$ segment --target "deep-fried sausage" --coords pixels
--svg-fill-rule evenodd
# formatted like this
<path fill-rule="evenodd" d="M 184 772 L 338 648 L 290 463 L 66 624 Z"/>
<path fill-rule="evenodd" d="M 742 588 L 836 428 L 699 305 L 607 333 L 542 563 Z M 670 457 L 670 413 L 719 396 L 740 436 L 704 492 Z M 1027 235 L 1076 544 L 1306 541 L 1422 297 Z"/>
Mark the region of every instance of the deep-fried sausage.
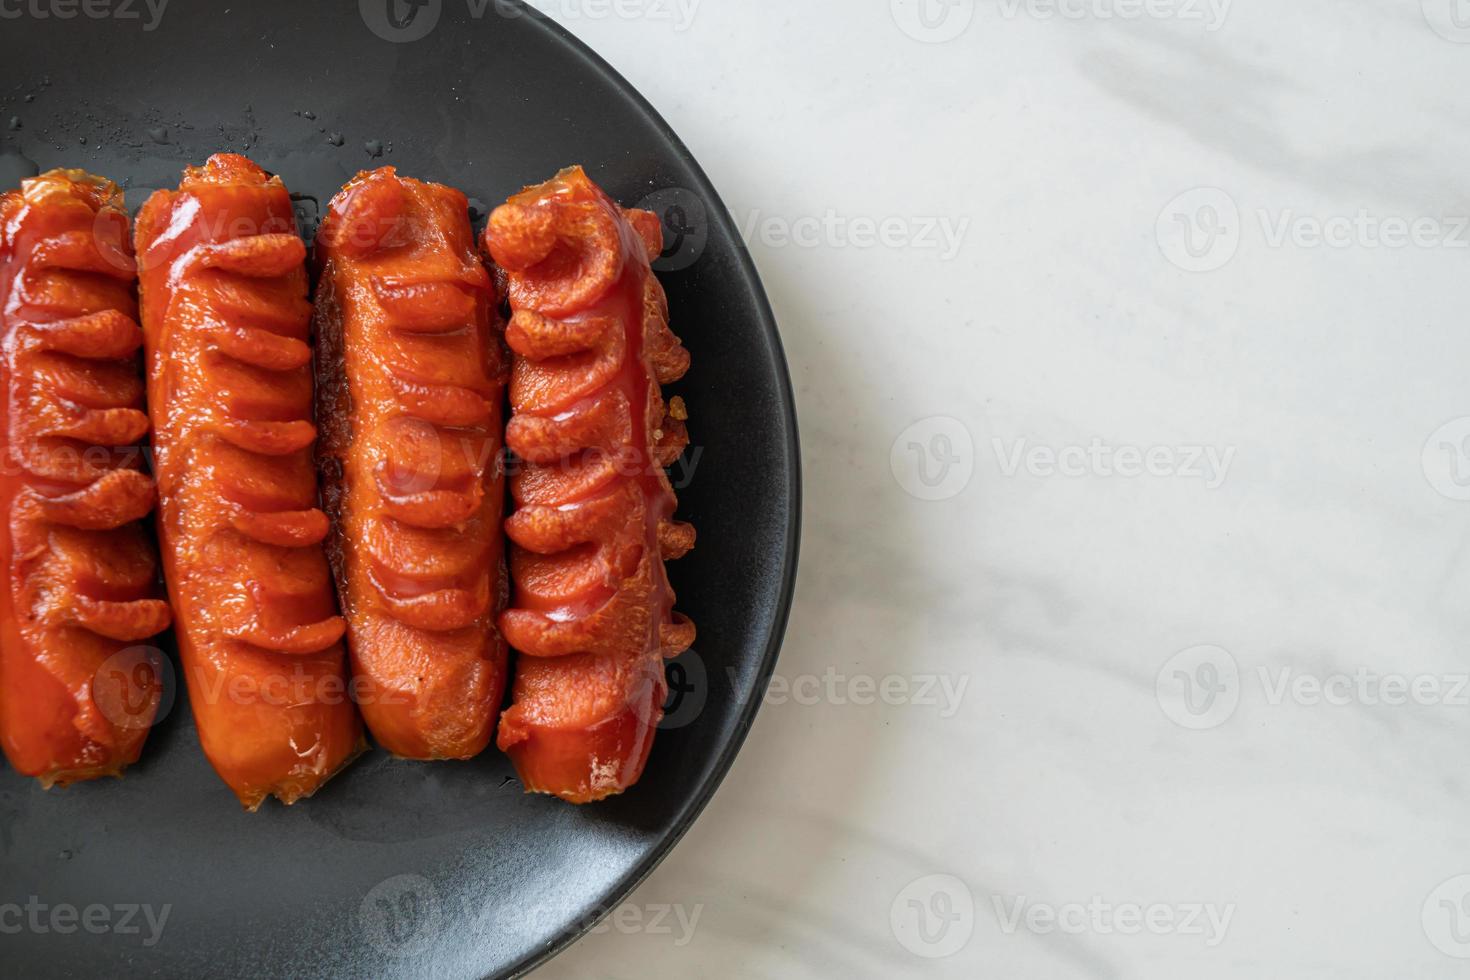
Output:
<path fill-rule="evenodd" d="M 688 443 L 681 400 L 665 404 L 659 385 L 679 379 L 689 367 L 689 355 L 669 330 L 665 293 L 649 267 L 662 248 L 660 221 L 651 213 L 621 209 L 578 168 L 571 168 L 541 186 L 529 188 L 492 213 L 485 240 L 493 259 L 507 271 L 512 316 L 505 337 L 513 354 L 507 444 L 521 462 L 511 480 L 514 511 L 505 523 L 511 550 L 512 604 L 499 620 L 509 643 L 518 654 L 512 704 L 502 716 L 497 742 L 511 757 L 527 789 L 583 804 L 623 791 L 637 781 L 645 765 L 666 696 L 664 659 L 690 647 L 694 625 L 675 612 L 663 560 L 681 556 L 693 546 L 694 528 L 672 520 L 676 500 L 665 471 Z"/>
<path fill-rule="evenodd" d="M 288 804 L 311 794 L 362 749 L 361 724 L 346 688 L 342 632 L 322 543 L 329 525 L 318 505 L 312 416 L 313 394 L 305 248 L 296 231 L 290 199 L 282 182 L 239 155 L 220 154 L 185 172 L 179 190 L 155 192 L 138 216 L 136 231 L 164 566 L 192 708 L 206 756 L 246 807 L 254 810 L 269 794 Z"/>
<path fill-rule="evenodd" d="M 494 620 L 505 596 L 501 525 L 504 489 L 501 418 L 504 379 L 494 289 L 475 247 L 466 198 L 456 189 L 399 177 L 391 166 L 359 174 L 333 199 L 314 248 L 320 272 L 317 293 L 319 455 L 328 512 L 334 523 L 328 547 L 348 628 L 348 643 L 360 707 L 376 742 L 399 756 L 418 759 L 469 758 L 481 752 L 491 740 L 504 689 L 507 654 Z"/>
<path fill-rule="evenodd" d="M 0 593 L 0 743 L 14 768 L 49 785 L 118 774 L 138 757 L 160 701 L 160 653 L 143 641 L 169 626 L 169 609 L 157 595 L 157 554 L 144 520 L 154 507 L 155 492 L 138 445 L 148 431 L 138 353 L 142 343 L 134 294 L 135 271 L 121 195 L 110 182 L 77 170 L 54 170 L 0 196 L 0 433 L 4 448 L 0 487 L 0 558 L 5 573 Z"/>

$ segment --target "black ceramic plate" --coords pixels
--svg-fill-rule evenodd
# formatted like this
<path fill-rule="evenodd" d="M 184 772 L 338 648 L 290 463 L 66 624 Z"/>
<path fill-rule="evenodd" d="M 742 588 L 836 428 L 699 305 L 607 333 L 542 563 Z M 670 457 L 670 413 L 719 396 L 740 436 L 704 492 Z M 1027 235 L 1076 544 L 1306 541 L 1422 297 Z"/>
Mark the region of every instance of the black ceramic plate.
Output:
<path fill-rule="evenodd" d="M 311 231 L 319 207 L 358 169 L 393 163 L 406 175 L 458 185 L 481 208 L 576 161 L 625 205 L 646 201 L 664 215 L 672 246 L 660 264 L 677 331 L 693 353 L 694 369 L 674 390 L 688 403 L 695 449 L 676 472 L 682 516 L 698 525 L 699 547 L 671 569 L 681 606 L 699 625 L 697 649 L 671 666 L 674 702 L 641 783 L 623 797 L 585 809 L 523 794 L 508 761 L 493 750 L 471 763 L 414 764 L 373 752 L 298 806 L 244 814 L 202 757 L 182 692 L 150 737 L 142 760 L 124 779 L 48 792 L 0 766 L 0 974 L 24 976 L 515 975 L 555 953 L 615 906 L 673 845 L 712 795 L 747 732 L 777 653 L 796 571 L 798 458 L 792 399 L 777 333 L 759 281 L 724 209 L 696 162 L 649 105 L 603 62 L 537 13 L 502 0 L 218 0 L 171 0 L 158 18 L 145 0 L 24 0 L 0 10 L 0 182 L 57 166 L 84 167 L 131 187 L 129 206 L 216 150 L 240 151 L 281 175 L 298 198 L 304 231 Z"/>

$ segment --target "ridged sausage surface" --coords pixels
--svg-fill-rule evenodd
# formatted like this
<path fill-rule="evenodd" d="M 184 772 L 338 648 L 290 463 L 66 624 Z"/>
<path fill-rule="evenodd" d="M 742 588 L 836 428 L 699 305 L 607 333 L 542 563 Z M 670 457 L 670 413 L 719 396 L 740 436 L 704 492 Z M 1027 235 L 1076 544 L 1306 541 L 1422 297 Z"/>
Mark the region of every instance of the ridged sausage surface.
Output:
<path fill-rule="evenodd" d="M 491 215 L 485 242 L 494 260 L 507 271 L 512 317 L 505 336 L 513 355 L 507 444 L 520 460 L 511 480 L 514 511 L 505 526 L 511 542 L 512 606 L 501 617 L 502 630 L 518 656 L 512 703 L 502 717 L 497 740 L 513 761 L 527 789 L 582 804 L 621 792 L 638 780 L 646 762 L 667 693 L 663 660 L 690 647 L 695 626 L 675 612 L 663 560 L 683 556 L 694 544 L 694 528 L 672 520 L 676 499 L 664 470 L 687 446 L 682 401 L 665 404 L 659 387 L 684 375 L 690 356 L 669 330 L 665 293 L 649 267 L 662 248 L 660 222 L 648 212 L 622 210 L 577 167 L 514 197 Z"/>
<path fill-rule="evenodd" d="M 151 533 L 141 521 L 152 511 L 156 494 L 138 446 L 149 430 L 138 353 L 142 343 L 134 294 L 135 273 L 121 196 L 110 182 L 76 170 L 55 170 L 24 182 L 21 189 L 0 196 L 0 433 L 4 440 L 4 467 L 0 474 L 0 557 L 5 573 L 0 595 L 0 742 L 13 767 L 48 786 L 116 774 L 137 759 L 160 701 L 159 651 L 142 642 L 169 626 L 169 608 L 157 595 L 157 556 Z"/>
<path fill-rule="evenodd" d="M 322 543 L 329 525 L 319 505 L 312 449 L 315 437 L 305 255 L 286 188 L 244 157 L 222 153 L 185 172 L 178 191 L 157 191 L 139 214 L 136 232 L 164 563 L 190 699 L 205 754 L 245 807 L 253 809 L 271 794 L 287 804 L 310 795 L 363 747 L 360 721 L 346 689 L 343 620 L 338 614 Z"/>
<path fill-rule="evenodd" d="M 348 642 L 360 707 L 376 742 L 399 756 L 420 759 L 470 758 L 490 742 L 504 690 L 507 650 L 494 622 L 505 595 L 501 525 L 504 489 L 501 419 L 504 378 L 493 286 L 475 247 L 465 195 L 449 187 L 403 178 L 387 167 L 357 175 L 332 201 L 314 248 L 320 272 L 316 300 L 320 457 L 327 508 L 335 527 L 328 546 L 348 627 Z"/>

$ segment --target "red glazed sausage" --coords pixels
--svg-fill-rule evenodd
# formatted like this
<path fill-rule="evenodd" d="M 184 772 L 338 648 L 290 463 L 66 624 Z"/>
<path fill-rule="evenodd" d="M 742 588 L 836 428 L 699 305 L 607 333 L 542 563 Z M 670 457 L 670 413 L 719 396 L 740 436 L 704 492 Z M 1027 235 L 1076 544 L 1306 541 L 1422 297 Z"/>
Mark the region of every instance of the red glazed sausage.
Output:
<path fill-rule="evenodd" d="M 165 571 L 192 708 L 206 756 L 246 808 L 254 809 L 270 794 L 288 804 L 311 794 L 363 749 L 360 721 L 346 689 L 342 618 L 338 615 L 323 546 L 329 523 L 319 508 L 314 458 L 313 392 L 305 256 L 285 186 L 244 157 L 220 153 L 198 168 L 187 169 L 177 192 L 155 192 L 138 216 L 136 233 Z"/>
<path fill-rule="evenodd" d="M 155 491 L 137 443 L 148 434 L 138 353 L 142 343 L 134 294 L 135 272 L 121 197 L 112 183 L 77 170 L 53 170 L 0 197 L 0 435 L 4 442 L 4 469 L 0 476 L 0 557 L 5 573 L 0 595 L 0 743 L 14 768 L 49 785 L 113 775 L 137 759 L 160 701 L 159 653 L 141 642 L 169 625 L 169 607 L 156 596 L 157 558 L 151 535 L 141 522 L 154 507 Z"/>
<path fill-rule="evenodd" d="M 494 622 L 506 592 L 501 529 L 504 489 L 501 424 L 504 372 L 492 283 L 476 250 L 465 196 L 452 188 L 399 177 L 391 166 L 359 174 L 334 198 L 315 245 L 320 275 L 316 306 L 321 467 L 328 509 L 335 529 L 328 546 L 348 627 L 348 640 L 360 708 L 377 743 L 400 756 L 418 759 L 470 759 L 488 746 L 503 695 L 508 652 Z"/>
<path fill-rule="evenodd" d="M 622 210 L 577 167 L 512 198 L 490 216 L 485 246 L 506 272 L 513 315 L 505 335 L 513 356 L 507 444 L 523 464 L 511 480 L 514 509 L 505 526 L 511 542 L 512 606 L 501 617 L 502 630 L 519 656 L 511 705 L 502 716 L 497 742 L 511 757 L 528 791 L 552 794 L 580 804 L 621 792 L 639 780 L 667 695 L 663 660 L 690 647 L 695 626 L 675 612 L 663 560 L 683 556 L 694 545 L 694 528 L 671 519 L 677 501 L 664 471 L 688 445 L 682 401 L 665 405 L 659 385 L 682 377 L 690 357 L 669 330 L 665 295 L 649 265 L 662 248 L 660 222 L 648 212 Z"/>

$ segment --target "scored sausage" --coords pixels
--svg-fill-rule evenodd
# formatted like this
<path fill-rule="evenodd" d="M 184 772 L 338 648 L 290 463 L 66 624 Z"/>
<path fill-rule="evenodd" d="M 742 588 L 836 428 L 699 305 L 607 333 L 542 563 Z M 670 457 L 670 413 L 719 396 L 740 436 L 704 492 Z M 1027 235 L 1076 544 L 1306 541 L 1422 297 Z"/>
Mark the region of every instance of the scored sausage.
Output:
<path fill-rule="evenodd" d="M 0 558 L 5 572 L 0 594 L 0 743 L 14 768 L 48 786 L 116 774 L 138 758 L 161 699 L 160 653 L 144 641 L 169 626 L 169 607 L 157 596 L 157 552 L 151 534 L 142 522 L 154 507 L 155 491 L 138 444 L 148 432 L 138 351 L 142 345 L 134 288 L 136 274 L 121 195 L 112 183 L 77 170 L 53 170 L 0 197 L 0 435 L 4 448 L 0 487 Z"/>
<path fill-rule="evenodd" d="M 448 187 L 399 177 L 391 166 L 360 174 L 333 199 L 314 247 L 320 272 L 316 308 L 321 469 L 327 505 L 335 527 L 328 546 L 346 619 L 357 699 L 375 741 L 399 756 L 418 759 L 466 759 L 481 753 L 489 743 L 504 692 L 507 652 L 494 621 L 506 594 L 501 526 L 504 489 L 501 416 L 504 370 L 494 287 L 476 250 L 465 195 Z"/>
<path fill-rule="evenodd" d="M 329 523 L 320 508 L 312 449 L 315 438 L 305 247 L 297 234 L 290 198 L 282 182 L 239 155 L 220 154 L 185 172 L 179 190 L 155 192 L 138 215 L 136 235 L 158 487 L 163 559 L 189 695 L 204 751 L 217 772 L 250 810 L 272 794 L 286 804 L 310 795 L 363 748 L 360 719 L 346 689 L 343 620 L 338 614 L 323 546 Z"/>
<path fill-rule="evenodd" d="M 672 520 L 676 499 L 665 472 L 688 444 L 681 399 L 665 404 L 659 385 L 682 378 L 690 356 L 669 330 L 665 295 L 649 264 L 662 250 L 660 222 L 649 212 L 622 209 L 576 167 L 518 195 L 492 213 L 484 240 L 493 259 L 507 272 L 511 309 L 506 339 L 513 353 L 507 445 L 521 461 L 511 479 L 514 511 L 504 525 L 511 542 L 512 605 L 501 617 L 502 630 L 518 657 L 512 704 L 502 716 L 497 743 L 510 755 L 527 789 L 582 804 L 621 792 L 637 781 L 646 763 L 667 691 L 663 660 L 690 647 L 695 626 L 677 612 L 663 563 L 692 548 L 694 528 Z"/>

